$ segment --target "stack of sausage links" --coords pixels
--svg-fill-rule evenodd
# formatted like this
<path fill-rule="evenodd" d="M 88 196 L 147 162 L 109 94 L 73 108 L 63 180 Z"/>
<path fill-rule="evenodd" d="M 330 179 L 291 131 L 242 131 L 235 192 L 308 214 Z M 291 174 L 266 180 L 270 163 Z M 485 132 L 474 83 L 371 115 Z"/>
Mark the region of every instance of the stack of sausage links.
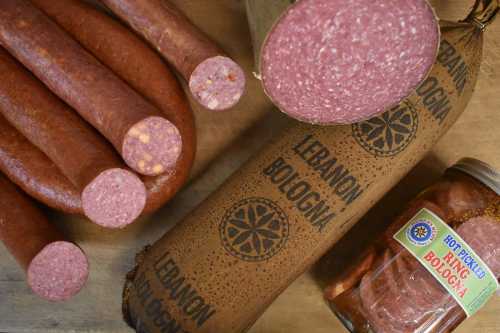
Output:
<path fill-rule="evenodd" d="M 454 299 L 412 254 L 400 245 L 393 237 L 409 220 L 423 208 L 428 208 L 454 229 L 463 240 L 468 243 L 475 252 L 500 280 L 500 197 L 494 192 L 469 176 L 457 174 L 453 177 L 441 182 L 427 190 L 414 200 L 405 211 L 387 230 L 380 241 L 368 249 L 344 276 L 332 283 L 325 291 L 325 295 L 339 311 L 352 314 L 352 319 L 357 327 L 370 327 L 376 332 L 390 333 L 395 332 L 404 333 L 430 331 L 434 332 L 433 328 L 445 329 L 450 333 L 465 317 L 465 313 Z M 369 323 L 364 325 L 366 319 Z"/>
<path fill-rule="evenodd" d="M 98 225 L 109 228 L 123 228 L 143 214 L 155 211 L 174 195 L 187 180 L 193 163 L 196 146 L 194 117 L 179 83 L 161 58 L 168 60 L 188 82 L 193 98 L 208 109 L 223 110 L 234 106 L 242 96 L 245 88 L 245 76 L 243 70 L 201 32 L 176 8 L 164 1 L 107 0 L 102 2 L 138 34 L 97 8 L 81 0 L 1 0 L 0 5 L 0 125 L 0 171 L 26 193 L 50 207 L 72 214 L 82 214 Z M 59 242 L 62 238 L 12 183 L 2 177 L 1 197 L 9 197 L 16 192 L 11 204 L 28 207 L 1 219 L 0 238 L 28 272 L 29 283 L 35 292 L 50 300 L 66 299 L 82 287 L 89 269 L 83 252 L 70 243 Z M 68 287 L 63 283 L 45 286 L 38 280 L 48 278 L 39 272 L 61 274 L 62 281 L 78 283 Z M 25 251 L 13 241 L 26 232 L 32 238 L 23 240 L 38 245 Z M 76 269 L 65 270 L 74 259 Z M 79 277 L 63 275 L 64 271 L 75 273 Z M 44 220 L 37 226 L 33 225 L 35 220 Z M 55 258 L 50 265 L 48 258 Z"/>

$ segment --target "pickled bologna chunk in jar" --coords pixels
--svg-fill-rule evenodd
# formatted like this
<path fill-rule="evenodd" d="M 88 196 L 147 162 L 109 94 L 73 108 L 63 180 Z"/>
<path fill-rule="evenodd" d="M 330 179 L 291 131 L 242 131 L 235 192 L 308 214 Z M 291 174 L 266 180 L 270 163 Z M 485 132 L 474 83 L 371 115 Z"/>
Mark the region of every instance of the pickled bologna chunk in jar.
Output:
<path fill-rule="evenodd" d="M 487 164 L 474 159 L 466 158 L 447 170 L 441 179 L 410 202 L 402 214 L 389 226 L 380 239 L 356 260 L 341 278 L 331 284 L 324 292 L 334 312 L 351 332 L 369 333 L 424 333 L 451 332 L 464 320 L 479 310 L 497 291 L 500 272 L 500 174 Z"/>

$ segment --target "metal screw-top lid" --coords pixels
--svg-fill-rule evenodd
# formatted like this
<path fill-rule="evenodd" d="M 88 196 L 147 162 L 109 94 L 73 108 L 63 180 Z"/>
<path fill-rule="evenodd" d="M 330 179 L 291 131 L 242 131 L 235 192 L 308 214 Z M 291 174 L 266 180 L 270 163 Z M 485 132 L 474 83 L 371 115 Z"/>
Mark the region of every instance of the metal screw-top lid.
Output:
<path fill-rule="evenodd" d="M 500 195 L 500 173 L 492 167 L 486 163 L 476 159 L 472 158 L 463 158 L 450 168 L 466 173 L 471 176 L 475 178 L 484 184 L 489 187 L 499 195 Z"/>

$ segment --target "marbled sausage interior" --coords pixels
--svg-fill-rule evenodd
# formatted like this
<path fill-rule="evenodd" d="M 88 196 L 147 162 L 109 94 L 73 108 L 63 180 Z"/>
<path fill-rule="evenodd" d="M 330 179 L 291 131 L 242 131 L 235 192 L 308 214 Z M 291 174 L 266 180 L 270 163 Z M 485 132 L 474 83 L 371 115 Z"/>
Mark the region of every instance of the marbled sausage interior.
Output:
<path fill-rule="evenodd" d="M 369 0 L 346 1 L 335 0 L 302 0 L 293 5 L 281 18 L 272 30 L 264 44 L 261 56 L 261 71 L 265 91 L 281 110 L 292 117 L 309 123 L 326 124 L 345 124 L 367 119 L 397 104 L 411 93 L 425 77 L 434 63 L 439 43 L 439 33 L 438 24 L 432 9 L 425 0 L 408 1 L 404 0 L 373 1 Z"/>

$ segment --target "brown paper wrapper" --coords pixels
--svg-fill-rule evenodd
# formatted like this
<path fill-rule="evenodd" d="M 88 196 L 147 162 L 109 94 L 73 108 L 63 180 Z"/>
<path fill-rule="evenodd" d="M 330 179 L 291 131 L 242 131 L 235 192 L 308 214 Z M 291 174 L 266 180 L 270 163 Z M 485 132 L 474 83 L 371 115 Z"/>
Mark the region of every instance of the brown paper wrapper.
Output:
<path fill-rule="evenodd" d="M 297 123 L 286 130 L 235 174 L 182 222 L 140 256 L 138 267 L 130 275 L 125 292 L 124 307 L 126 317 L 137 332 L 199 332 L 222 333 L 239 332 L 247 330 L 274 299 L 294 280 L 307 269 L 355 223 L 425 155 L 460 116 L 471 97 L 476 81 L 482 55 L 482 33 L 475 24 L 442 22 L 442 45 L 436 64 L 429 76 L 413 95 L 383 115 L 355 125 L 331 127 L 321 127 Z"/>

